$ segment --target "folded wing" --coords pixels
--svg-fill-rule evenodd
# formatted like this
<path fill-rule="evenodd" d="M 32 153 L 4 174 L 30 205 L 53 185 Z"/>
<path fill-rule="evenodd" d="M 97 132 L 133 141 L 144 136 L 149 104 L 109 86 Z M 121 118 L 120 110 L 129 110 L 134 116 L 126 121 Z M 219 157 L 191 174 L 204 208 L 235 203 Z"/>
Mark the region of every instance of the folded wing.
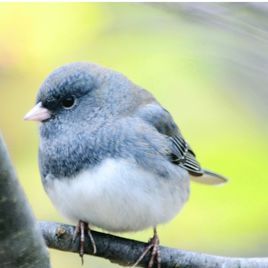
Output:
<path fill-rule="evenodd" d="M 214 185 L 225 183 L 227 179 L 220 175 L 208 170 L 203 169 L 199 163 L 196 159 L 196 155 L 188 144 L 183 137 L 169 112 L 163 108 L 156 102 L 145 105 L 138 110 L 137 115 L 155 127 L 157 131 L 168 137 L 171 141 L 172 146 L 171 151 L 168 156 L 171 162 L 183 168 L 188 171 L 191 176 L 191 180 L 201 183 L 205 184 Z"/>

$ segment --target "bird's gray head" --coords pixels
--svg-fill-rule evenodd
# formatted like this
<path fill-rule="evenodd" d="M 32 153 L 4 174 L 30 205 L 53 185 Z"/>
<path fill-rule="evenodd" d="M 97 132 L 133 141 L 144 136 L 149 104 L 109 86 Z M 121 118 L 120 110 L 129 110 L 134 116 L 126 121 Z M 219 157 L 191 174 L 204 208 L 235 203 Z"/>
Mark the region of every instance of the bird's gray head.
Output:
<path fill-rule="evenodd" d="M 97 65 L 88 63 L 72 63 L 60 67 L 51 73 L 42 84 L 38 93 L 35 107 L 25 116 L 25 120 L 33 120 L 42 122 L 41 127 L 41 135 L 43 129 L 44 135 L 49 127 L 49 134 L 60 130 L 66 131 L 79 125 L 83 125 L 83 122 L 98 119 L 99 123 L 103 117 L 112 116 L 117 116 L 130 110 L 135 106 L 135 85 L 129 81 L 126 77 L 119 73 L 106 68 L 101 67 Z"/>

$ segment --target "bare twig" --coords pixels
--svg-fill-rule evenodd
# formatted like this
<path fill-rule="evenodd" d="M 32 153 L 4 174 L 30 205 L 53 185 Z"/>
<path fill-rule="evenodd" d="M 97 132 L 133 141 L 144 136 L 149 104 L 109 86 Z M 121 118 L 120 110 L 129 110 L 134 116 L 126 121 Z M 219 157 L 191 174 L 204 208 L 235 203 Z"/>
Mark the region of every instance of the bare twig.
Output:
<path fill-rule="evenodd" d="M 14 170 L 10 162 L 6 148 L 0 134 L 0 268 L 35 268 L 40 267 L 45 268 L 50 267 L 49 261 L 48 252 L 30 208 L 16 177 Z"/>
<path fill-rule="evenodd" d="M 207 267 L 215 268 L 219 267 L 234 268 L 263 268 L 268 267 L 268 258 L 236 258 L 215 256 L 211 255 L 186 251 L 164 247 L 161 247 L 161 263 L 164 268 L 178 267 L 183 268 L 209 268 Z M 111 261 L 125 266 L 133 264 L 142 253 L 146 245 L 145 243 L 98 232 L 92 231 L 97 248 L 97 252 L 96 256 L 105 258 Z M 64 251 L 73 252 L 79 252 L 78 241 L 72 242 L 73 234 L 76 227 L 58 223 L 41 221 L 39 224 L 40 229 L 43 235 L 48 247 Z M 91 244 L 87 238 L 86 242 L 85 253 L 92 255 Z M 144 267 L 148 264 L 148 256 L 139 263 L 139 266 Z"/>

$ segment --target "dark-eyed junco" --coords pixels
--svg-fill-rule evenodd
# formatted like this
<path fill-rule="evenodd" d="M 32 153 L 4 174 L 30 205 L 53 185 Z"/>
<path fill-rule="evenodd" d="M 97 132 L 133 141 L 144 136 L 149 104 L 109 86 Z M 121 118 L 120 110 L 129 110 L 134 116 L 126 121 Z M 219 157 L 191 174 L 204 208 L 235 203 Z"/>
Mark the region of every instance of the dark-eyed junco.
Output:
<path fill-rule="evenodd" d="M 84 232 L 88 225 L 96 226 L 109 231 L 118 232 L 138 231 L 148 228 L 154 228 L 154 235 L 144 253 L 138 261 L 148 252 L 152 251 L 149 267 L 156 261 L 160 268 L 160 258 L 158 248 L 159 242 L 156 231 L 157 225 L 170 221 L 177 214 L 188 199 L 190 179 L 209 184 L 219 184 L 225 182 L 224 177 L 202 169 L 196 159 L 193 151 L 184 139 L 168 111 L 163 108 L 149 92 L 134 84 L 120 73 L 94 64 L 82 62 L 69 64 L 61 67 L 50 74 L 41 86 L 36 101 L 35 107 L 25 116 L 25 120 L 41 121 L 40 132 L 39 163 L 42 181 L 46 191 L 53 203 L 60 212 L 68 218 L 79 223 L 77 231 L 81 234 L 80 254 L 83 255 Z M 93 247 L 94 241 L 91 235 Z"/>

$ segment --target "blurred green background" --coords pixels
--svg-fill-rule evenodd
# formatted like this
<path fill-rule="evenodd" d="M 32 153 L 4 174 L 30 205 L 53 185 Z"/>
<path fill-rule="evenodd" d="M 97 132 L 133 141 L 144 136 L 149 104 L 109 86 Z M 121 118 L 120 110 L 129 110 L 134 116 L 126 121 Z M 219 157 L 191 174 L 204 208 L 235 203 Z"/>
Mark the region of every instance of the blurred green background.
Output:
<path fill-rule="evenodd" d="M 186 138 L 197 154 L 199 160 L 203 166 L 227 176 L 231 182 L 221 187 L 210 187 L 192 183 L 190 199 L 182 212 L 171 222 L 158 228 L 162 245 L 189 250 L 231 256 L 267 256 L 268 236 L 267 230 L 268 222 L 268 162 L 267 120 L 268 110 L 268 57 L 268 33 L 268 4 L 254 3 L 242 4 L 184 3 L 176 4 L 92 3 L 30 4 L 0 3 L 0 127 L 8 146 L 22 185 L 38 219 L 65 222 L 69 222 L 60 216 L 51 204 L 42 187 L 39 175 L 37 161 L 38 136 L 36 124 L 22 121 L 23 115 L 33 106 L 36 93 L 43 79 L 56 67 L 69 62 L 80 61 L 92 61 L 120 71 L 138 84 L 151 91 L 163 105 L 171 112 Z M 80 267 L 81 263 L 78 255 L 50 250 L 53 267 L 62 268 Z M 92 257 L 86 257 L 84 267 L 117 267 L 107 261 Z M 152 234 L 151 230 L 133 234 L 124 234 L 124 236 L 146 241 Z"/>

